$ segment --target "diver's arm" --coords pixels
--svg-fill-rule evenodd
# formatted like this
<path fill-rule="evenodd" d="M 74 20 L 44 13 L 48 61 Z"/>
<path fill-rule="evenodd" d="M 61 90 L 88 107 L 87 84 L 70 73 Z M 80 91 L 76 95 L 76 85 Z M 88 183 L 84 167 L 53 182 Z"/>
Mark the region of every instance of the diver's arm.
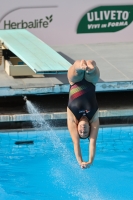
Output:
<path fill-rule="evenodd" d="M 77 161 L 79 164 L 80 166 L 82 162 L 83 162 L 82 159 L 81 151 L 79 142 L 76 142 L 76 144 L 73 140 L 74 148 L 74 150 L 75 156 L 77 160 Z"/>
<path fill-rule="evenodd" d="M 98 133 L 99 125 L 99 119 L 97 119 L 97 120 L 91 123 L 91 129 L 90 136 L 89 151 L 89 159 L 88 164 L 92 164 L 94 160 L 96 148 L 96 142 Z"/>
<path fill-rule="evenodd" d="M 99 119 L 98 119 L 94 122 L 92 122 L 90 126 L 91 126 L 90 138 L 89 149 L 89 161 L 87 162 L 82 162 L 81 165 L 82 168 L 86 168 L 90 166 L 91 166 L 92 162 L 93 163 L 95 155 L 96 147 L 96 142 L 99 126 Z"/>
<path fill-rule="evenodd" d="M 79 137 L 77 129 L 77 126 L 75 118 L 69 108 L 67 108 L 67 123 L 70 134 L 73 142 L 74 148 L 74 150 L 75 156 L 79 164 L 80 166 L 82 162 L 82 158 L 80 144 Z"/>
<path fill-rule="evenodd" d="M 88 164 L 92 164 L 95 156 L 96 146 L 96 140 L 95 139 L 91 139 L 90 141 L 89 148 L 90 153 L 89 154 L 89 159 Z"/>

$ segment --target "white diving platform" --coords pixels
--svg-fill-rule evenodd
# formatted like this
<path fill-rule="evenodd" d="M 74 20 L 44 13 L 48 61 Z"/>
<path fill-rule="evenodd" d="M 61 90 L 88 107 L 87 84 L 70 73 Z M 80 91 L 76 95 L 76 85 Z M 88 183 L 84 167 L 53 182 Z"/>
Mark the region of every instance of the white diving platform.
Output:
<path fill-rule="evenodd" d="M 24 29 L 16 29 L 14 30 L 0 30 L 0 40 L 2 44 L 2 48 L 4 56 L 3 62 L 4 62 L 5 71 L 6 71 L 8 75 L 13 76 L 26 76 L 38 74 L 65 74 L 71 65 L 69 62 L 54 50 L 38 38 L 28 31 Z"/>

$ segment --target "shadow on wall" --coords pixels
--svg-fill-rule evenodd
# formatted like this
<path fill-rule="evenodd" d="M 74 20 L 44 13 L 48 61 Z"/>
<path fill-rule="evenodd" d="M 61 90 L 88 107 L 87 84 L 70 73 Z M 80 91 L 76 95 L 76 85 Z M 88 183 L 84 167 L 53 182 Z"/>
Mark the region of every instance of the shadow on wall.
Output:
<path fill-rule="evenodd" d="M 68 56 L 61 52 L 56 52 L 59 54 L 64 58 L 70 63 L 72 64 L 76 61 L 74 60 Z"/>

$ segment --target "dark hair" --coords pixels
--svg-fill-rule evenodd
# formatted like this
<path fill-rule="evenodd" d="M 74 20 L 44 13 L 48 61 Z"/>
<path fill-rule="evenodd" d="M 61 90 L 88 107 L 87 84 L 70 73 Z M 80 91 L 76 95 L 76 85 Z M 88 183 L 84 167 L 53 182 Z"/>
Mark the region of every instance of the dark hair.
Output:
<path fill-rule="evenodd" d="M 79 138 L 82 139 L 87 139 L 88 137 L 88 141 L 90 136 L 90 132 L 89 130 L 89 135 L 88 136 L 84 138 L 79 135 Z"/>

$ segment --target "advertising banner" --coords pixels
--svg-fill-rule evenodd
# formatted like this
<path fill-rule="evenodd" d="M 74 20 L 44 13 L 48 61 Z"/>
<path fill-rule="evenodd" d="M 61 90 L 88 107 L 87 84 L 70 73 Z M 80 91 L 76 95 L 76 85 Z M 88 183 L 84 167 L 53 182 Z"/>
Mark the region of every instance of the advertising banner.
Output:
<path fill-rule="evenodd" d="M 45 1 L 47 0 L 29 1 L 25 0 L 21 1 L 16 0 L 12 0 L 9 2 L 0 0 L 1 1 L 0 14 L 0 29 L 26 29 L 35 35 L 49 45 L 56 46 L 56 45 L 85 44 L 93 43 L 116 42 L 133 42 L 133 0 L 128 1 L 124 0 L 112 0 L 111 2 L 103 0 L 95 0 L 91 1 L 85 0 L 69 0 L 65 1 L 57 0 L 53 0 Z"/>

